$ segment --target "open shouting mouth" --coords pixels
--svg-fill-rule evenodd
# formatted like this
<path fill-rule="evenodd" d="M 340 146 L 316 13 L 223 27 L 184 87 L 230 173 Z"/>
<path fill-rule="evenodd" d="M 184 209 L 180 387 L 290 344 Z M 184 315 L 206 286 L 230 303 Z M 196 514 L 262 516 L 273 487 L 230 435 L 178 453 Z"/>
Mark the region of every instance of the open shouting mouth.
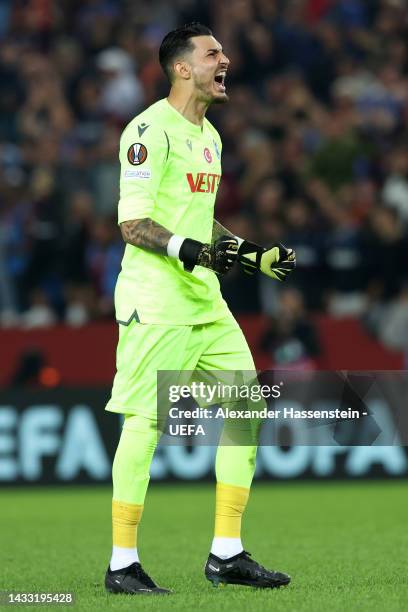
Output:
<path fill-rule="evenodd" d="M 217 91 L 224 93 L 226 90 L 225 83 L 226 71 L 225 69 L 221 71 L 220 71 L 216 74 L 214 79 L 215 83 L 215 87 Z"/>

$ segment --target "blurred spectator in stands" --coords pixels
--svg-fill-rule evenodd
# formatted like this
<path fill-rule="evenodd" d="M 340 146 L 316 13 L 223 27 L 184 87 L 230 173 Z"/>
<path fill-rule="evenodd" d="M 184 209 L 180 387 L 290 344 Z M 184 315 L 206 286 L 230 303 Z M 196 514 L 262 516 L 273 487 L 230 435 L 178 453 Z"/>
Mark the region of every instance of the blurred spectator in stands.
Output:
<path fill-rule="evenodd" d="M 59 275 L 59 258 L 62 240 L 63 211 L 59 203 L 58 187 L 55 174 L 46 167 L 38 166 L 33 171 L 29 184 L 30 194 L 32 198 L 32 202 L 26 202 L 27 209 L 30 210 L 30 217 L 25 232 L 30 244 L 29 256 L 25 270 L 20 279 L 20 302 L 23 308 L 27 308 L 27 299 L 30 294 L 37 295 L 36 289 L 45 291 L 55 307 L 61 307 L 61 287 Z"/>
<path fill-rule="evenodd" d="M 391 152 L 387 163 L 389 172 L 384 184 L 382 195 L 385 204 L 396 209 L 398 213 L 406 225 L 408 224 L 408 150 L 406 145 L 400 146 Z"/>
<path fill-rule="evenodd" d="M 97 311 L 100 316 L 112 316 L 114 307 L 113 304 L 114 290 L 122 259 L 124 248 L 123 240 L 121 236 L 115 219 L 111 217 L 102 217 L 94 220 L 91 230 L 91 239 L 86 251 L 86 264 L 88 273 L 91 279 L 94 290 L 97 297 Z"/>
<path fill-rule="evenodd" d="M 99 317 L 97 297 L 93 287 L 88 284 L 67 285 L 65 294 L 66 302 L 66 306 L 64 319 L 65 323 L 73 327 L 80 327 Z"/>
<path fill-rule="evenodd" d="M 370 222 L 367 233 L 367 260 L 369 264 L 369 289 L 370 295 L 378 300 L 388 301 L 399 293 L 408 280 L 408 234 L 395 209 L 380 206 L 375 209 L 370 217 Z"/>
<path fill-rule="evenodd" d="M 119 177 L 120 169 L 118 155 L 120 132 L 115 126 L 110 126 L 105 128 L 101 135 L 100 140 L 93 150 L 93 162 L 92 166 L 89 170 L 89 180 L 95 199 L 95 212 L 97 216 L 102 216 L 117 215 L 117 205 L 119 197 Z"/>
<path fill-rule="evenodd" d="M 6 211 L 0 211 L 0 326 L 9 326 L 18 321 L 17 312 L 17 302 L 13 284 L 11 280 L 9 272 L 7 268 L 7 249 L 8 245 L 7 226 L 4 213 Z"/>
<path fill-rule="evenodd" d="M 9 23 L 11 14 L 11 8 L 12 0 L 1 0 L 0 5 L 0 40 L 3 39 L 6 34 L 9 27 Z"/>
<path fill-rule="evenodd" d="M 244 200 L 248 200 L 256 194 L 258 185 L 262 180 L 269 176 L 276 165 L 275 154 L 273 143 L 262 132 L 255 130 L 247 130 L 241 137 L 239 142 L 241 159 L 244 163 L 244 167 L 239 182 L 239 188 Z"/>
<path fill-rule="evenodd" d="M 17 109 L 21 105 L 23 98 L 23 83 L 19 74 L 19 60 L 20 50 L 19 45 L 14 42 L 5 40 L 0 45 L 0 141 L 8 141 L 15 142 L 17 138 Z M 0 15 L 0 23 L 2 23 Z"/>
<path fill-rule="evenodd" d="M 323 259 L 325 268 L 324 281 L 323 285 L 326 295 L 326 301 L 329 312 L 335 316 L 360 315 L 366 309 L 366 300 L 365 291 L 368 280 L 368 262 L 363 251 L 364 245 L 362 232 L 353 217 L 352 211 L 347 205 L 347 199 L 342 191 L 343 198 L 339 197 L 335 198 L 331 192 L 322 181 L 314 180 L 307 183 L 307 193 L 325 219 L 325 232 Z"/>
<path fill-rule="evenodd" d="M 29 140 L 34 143 L 38 142 L 46 136 L 51 135 L 58 141 L 73 128 L 73 115 L 64 94 L 61 77 L 56 71 L 51 59 L 40 53 L 31 51 L 23 54 L 21 58 L 21 66 L 20 73 L 23 79 L 26 92 L 24 103 L 18 115 L 19 132 L 21 137 Z M 46 161 L 37 157 L 36 162 Z"/>
<path fill-rule="evenodd" d="M 137 114 L 141 107 L 143 102 L 143 91 L 141 85 L 134 72 L 134 67 L 132 59 L 127 52 L 119 48 L 109 48 L 99 53 L 96 60 L 97 66 L 101 72 L 102 77 L 101 105 L 104 112 L 109 116 L 121 122 L 128 121 Z"/>
<path fill-rule="evenodd" d="M 378 198 L 379 196 L 377 186 L 373 180 L 366 178 L 362 178 L 342 188 L 340 198 L 343 206 L 349 210 L 352 218 L 356 225 L 363 226 L 366 222 L 377 204 L 379 204 Z"/>
<path fill-rule="evenodd" d="M 14 168 L 9 175 L 5 170 L 1 176 L 0 185 L 0 199 L 1 203 L 0 214 L 0 220 L 2 272 L 5 276 L 2 280 L 2 289 L 0 293 L 0 324 L 5 326 L 18 324 L 21 305 L 19 287 L 27 266 L 30 254 L 30 245 L 26 233 L 26 229 L 30 221 L 31 210 L 24 198 L 25 192 L 24 175 L 20 173 L 18 169 Z"/>
<path fill-rule="evenodd" d="M 385 134 L 392 134 L 398 125 L 402 109 L 407 96 L 404 85 L 401 80 L 401 75 L 395 67 L 389 63 L 384 63 L 377 72 L 376 77 L 369 86 L 364 88 L 357 100 L 357 107 L 364 126 L 366 130 L 375 130 L 380 133 Z"/>
<path fill-rule="evenodd" d="M 315 369 L 320 352 L 320 346 L 316 329 L 307 314 L 301 292 L 293 288 L 284 288 L 280 293 L 277 313 L 275 317 L 271 317 L 269 326 L 262 340 L 260 348 L 264 351 L 268 352 L 271 358 L 271 366 L 286 369 Z"/>
<path fill-rule="evenodd" d="M 114 35 L 114 28 L 118 26 L 121 18 L 123 17 L 124 6 L 114 0 L 82 0 L 75 8 L 73 12 L 75 23 L 75 31 L 89 54 L 93 54 L 107 48 L 110 44 Z M 65 9 L 69 10 L 69 4 Z"/>
<path fill-rule="evenodd" d="M 252 27 L 243 27 L 237 40 L 240 47 L 240 57 L 245 59 L 239 77 L 239 82 L 248 82 L 253 86 L 257 87 L 262 85 L 265 74 L 278 72 L 284 64 L 284 57 L 282 57 L 280 48 L 274 44 L 274 39 L 269 29 L 264 24 L 254 21 Z"/>
<path fill-rule="evenodd" d="M 104 124 L 104 115 L 101 100 L 101 82 L 93 75 L 82 75 L 78 81 L 75 87 L 73 104 L 76 112 L 77 120 L 76 134 L 78 139 L 84 144 L 89 146 L 98 141 L 103 130 Z"/>
<path fill-rule="evenodd" d="M 51 53 L 54 67 L 62 82 L 64 94 L 71 105 L 73 103 L 76 89 L 78 85 L 78 80 L 84 69 L 84 64 L 86 60 L 84 51 L 79 42 L 71 35 L 66 34 L 56 38 L 53 42 Z"/>
<path fill-rule="evenodd" d="M 334 191 L 353 180 L 357 168 L 356 164 L 368 159 L 370 155 L 370 148 L 352 128 L 348 119 L 343 113 L 334 111 L 327 115 L 326 119 L 322 125 L 324 139 L 311 161 L 309 170 L 311 175 L 322 180 L 330 189 Z"/>
<path fill-rule="evenodd" d="M 405 286 L 397 298 L 392 301 L 382 309 L 381 314 L 377 321 L 376 330 L 378 336 L 385 346 L 394 350 L 401 350 L 408 353 L 408 286 Z"/>
<path fill-rule="evenodd" d="M 281 183 L 272 177 L 267 177 L 257 183 L 253 201 L 251 206 L 256 215 L 260 231 L 269 232 L 263 228 L 270 222 L 278 219 L 282 211 L 283 203 L 282 199 L 283 195 L 283 187 Z"/>
<path fill-rule="evenodd" d="M 22 326 L 27 329 L 32 329 L 48 327 L 53 325 L 57 322 L 57 318 L 53 309 L 50 304 L 46 293 L 40 289 L 33 289 L 28 296 L 28 309 L 22 314 L 21 319 Z"/>
<path fill-rule="evenodd" d="M 321 309 L 323 305 L 323 291 L 327 283 L 324 252 L 325 241 L 323 228 L 321 222 L 319 225 L 317 216 L 315 212 L 305 199 L 299 198 L 288 202 L 285 208 L 286 228 L 284 242 L 296 251 L 297 263 L 297 268 L 292 278 L 287 279 L 289 284 L 298 288 L 304 296 L 307 308 L 314 310 Z"/>
<path fill-rule="evenodd" d="M 62 275 L 65 283 L 69 285 L 79 285 L 86 284 L 90 279 L 86 267 L 86 255 L 87 249 L 91 236 L 91 229 L 95 219 L 95 203 L 92 194 L 85 190 L 78 189 L 71 194 L 67 218 L 67 222 L 64 228 L 62 248 L 63 252 Z"/>
<path fill-rule="evenodd" d="M 68 215 L 68 223 L 64 230 L 63 243 L 63 254 L 62 273 L 64 285 L 64 292 L 66 305 L 65 314 L 65 320 L 69 325 L 76 326 L 84 325 L 97 315 L 96 300 L 96 295 L 91 285 L 91 276 L 88 266 L 87 255 L 92 233 L 92 226 L 96 219 L 95 214 L 95 203 L 91 193 L 84 190 L 77 190 L 71 194 Z"/>
<path fill-rule="evenodd" d="M 283 240 L 284 232 L 284 227 L 282 221 L 283 199 L 283 185 L 278 181 L 270 177 L 266 177 L 260 181 L 256 188 L 252 205 L 255 216 L 256 224 L 255 222 L 256 238 L 254 241 L 259 243 L 264 246 L 270 246 Z M 271 315 L 275 314 L 278 304 L 279 293 L 281 288 L 280 283 L 271 283 L 269 278 L 261 274 L 258 279 L 260 296 L 262 311 Z"/>
<path fill-rule="evenodd" d="M 279 158 L 279 165 L 277 169 L 277 176 L 284 187 L 286 199 L 291 199 L 303 195 L 304 187 L 303 169 L 305 166 L 305 153 L 309 146 L 312 153 L 317 145 L 314 141 L 315 137 L 319 138 L 317 134 L 306 134 L 308 129 L 305 123 L 301 126 L 298 119 L 298 128 L 294 129 L 285 139 L 281 146 Z"/>

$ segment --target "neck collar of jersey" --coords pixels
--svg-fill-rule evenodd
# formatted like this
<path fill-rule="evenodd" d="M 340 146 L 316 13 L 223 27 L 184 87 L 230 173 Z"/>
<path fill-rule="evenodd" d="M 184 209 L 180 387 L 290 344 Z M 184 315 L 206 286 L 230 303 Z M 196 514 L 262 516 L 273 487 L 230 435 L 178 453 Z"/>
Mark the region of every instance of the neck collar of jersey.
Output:
<path fill-rule="evenodd" d="M 188 128 L 196 134 L 202 135 L 204 129 L 204 121 L 202 126 L 193 123 L 189 120 L 184 117 L 175 107 L 171 105 L 167 98 L 165 98 L 165 102 L 168 107 L 171 111 L 179 120 L 183 124 L 185 128 Z"/>

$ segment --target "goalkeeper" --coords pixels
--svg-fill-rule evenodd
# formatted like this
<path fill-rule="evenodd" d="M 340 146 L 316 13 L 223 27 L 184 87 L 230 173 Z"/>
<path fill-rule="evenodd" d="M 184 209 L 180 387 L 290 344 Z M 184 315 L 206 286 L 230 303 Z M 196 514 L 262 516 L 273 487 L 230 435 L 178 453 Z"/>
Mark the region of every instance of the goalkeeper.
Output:
<path fill-rule="evenodd" d="M 204 25 L 193 23 L 173 31 L 164 38 L 159 51 L 160 63 L 171 84 L 169 97 L 156 102 L 131 121 L 123 132 L 120 143 L 121 174 L 118 219 L 126 247 L 115 291 L 115 306 L 119 332 L 117 352 L 117 370 L 107 410 L 124 414 L 125 419 L 113 466 L 113 498 L 112 502 L 113 548 L 105 579 L 106 590 L 114 593 L 165 594 L 168 590 L 158 586 L 141 567 L 137 549 L 137 529 L 141 519 L 149 478 L 150 463 L 157 443 L 156 374 L 158 370 L 255 370 L 254 362 L 243 334 L 221 296 L 218 275 L 227 273 L 233 265 L 241 265 L 249 273 L 261 272 L 281 282 L 295 266 L 294 252 L 279 244 L 267 249 L 234 236 L 214 220 L 214 204 L 221 175 L 221 141 L 218 132 L 204 116 L 210 104 L 227 102 L 225 81 L 229 62 L 219 43 Z M 256 443 L 246 446 L 219 446 L 216 459 L 216 492 L 215 533 L 205 570 L 205 576 L 215 584 L 222 582 L 269 588 L 288 584 L 290 577 L 283 573 L 263 568 L 244 551 L 240 538 L 241 520 L 248 498 L 255 467 Z"/>

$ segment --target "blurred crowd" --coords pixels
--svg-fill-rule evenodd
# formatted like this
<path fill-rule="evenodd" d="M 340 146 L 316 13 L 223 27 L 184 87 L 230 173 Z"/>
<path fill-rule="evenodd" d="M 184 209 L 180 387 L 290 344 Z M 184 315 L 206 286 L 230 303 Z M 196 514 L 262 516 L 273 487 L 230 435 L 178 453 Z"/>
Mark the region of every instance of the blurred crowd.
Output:
<path fill-rule="evenodd" d="M 280 240 L 297 251 L 298 268 L 284 287 L 259 276 L 247 276 L 237 268 L 222 281 L 222 290 L 234 313 L 266 313 L 272 322 L 263 347 L 282 363 L 312 359 L 320 352 L 311 319 L 316 312 L 360 317 L 371 332 L 390 348 L 408 348 L 408 8 L 405 0 L 172 0 L 58 0 L 0 0 L 0 326 L 39 327 L 63 321 L 73 326 L 113 315 L 113 291 L 124 247 L 116 222 L 118 191 L 118 141 L 124 125 L 143 108 L 167 94 L 168 86 L 158 63 L 158 47 L 166 32 L 195 19 L 211 27 L 231 61 L 227 81 L 230 103 L 212 110 L 209 115 L 223 138 L 223 178 L 218 195 L 217 218 L 234 233 L 266 245 Z"/>

